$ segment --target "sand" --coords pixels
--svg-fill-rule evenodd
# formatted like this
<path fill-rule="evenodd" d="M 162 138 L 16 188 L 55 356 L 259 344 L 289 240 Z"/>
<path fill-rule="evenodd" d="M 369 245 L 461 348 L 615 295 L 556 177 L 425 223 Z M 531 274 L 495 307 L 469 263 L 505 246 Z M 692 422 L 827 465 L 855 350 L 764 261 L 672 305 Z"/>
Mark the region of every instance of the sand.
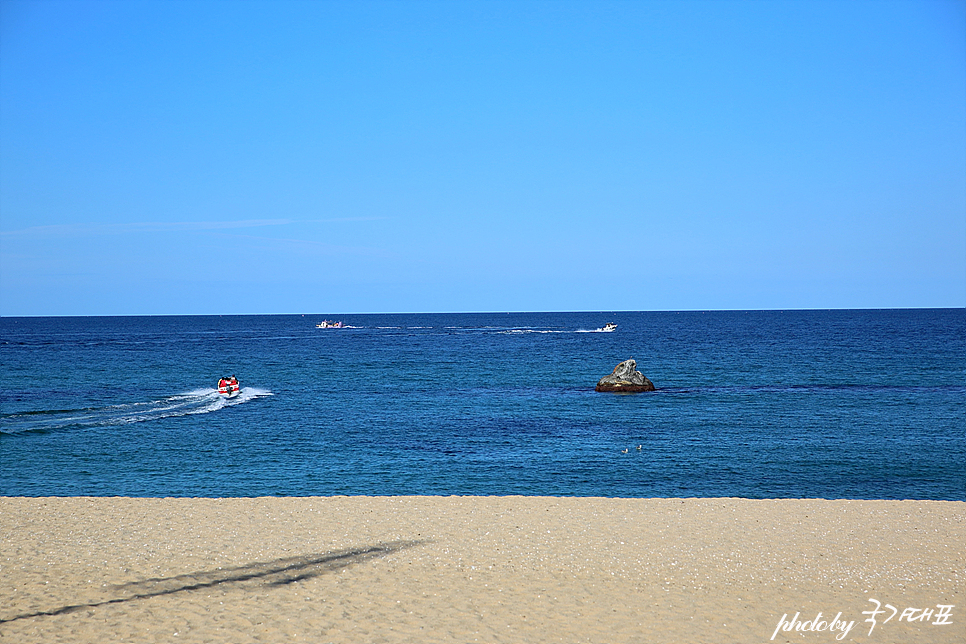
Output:
<path fill-rule="evenodd" d="M 0 642 L 505 642 L 509 643 L 578 642 L 959 642 L 966 642 L 966 607 L 962 603 L 966 565 L 966 502 L 697 499 L 620 499 L 523 497 L 327 497 L 230 499 L 0 498 Z M 867 621 L 873 598 L 883 605 L 875 625 Z"/>

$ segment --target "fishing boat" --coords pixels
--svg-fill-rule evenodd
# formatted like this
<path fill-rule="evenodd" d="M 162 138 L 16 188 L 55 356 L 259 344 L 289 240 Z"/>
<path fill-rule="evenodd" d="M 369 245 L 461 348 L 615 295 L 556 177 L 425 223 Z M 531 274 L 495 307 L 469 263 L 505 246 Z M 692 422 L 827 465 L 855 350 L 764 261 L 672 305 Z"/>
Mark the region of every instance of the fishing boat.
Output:
<path fill-rule="evenodd" d="M 598 330 L 601 332 L 612 332 L 616 330 L 617 328 L 617 324 L 615 323 L 606 323 L 603 327 Z"/>
<path fill-rule="evenodd" d="M 240 392 L 240 386 L 237 380 L 233 375 L 232 377 L 220 379 L 218 385 L 218 394 L 223 397 L 231 399 L 237 397 Z"/>
<path fill-rule="evenodd" d="M 343 322 L 339 321 L 333 321 L 323 320 L 322 322 L 316 325 L 316 328 L 324 329 L 335 328 L 344 328 Z"/>

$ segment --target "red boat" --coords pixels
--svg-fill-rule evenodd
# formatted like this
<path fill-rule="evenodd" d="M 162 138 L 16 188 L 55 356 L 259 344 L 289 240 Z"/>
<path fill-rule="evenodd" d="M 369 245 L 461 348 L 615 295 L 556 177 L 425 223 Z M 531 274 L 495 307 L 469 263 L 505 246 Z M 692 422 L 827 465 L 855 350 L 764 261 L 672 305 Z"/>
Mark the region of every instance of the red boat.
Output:
<path fill-rule="evenodd" d="M 234 375 L 230 377 L 220 379 L 218 385 L 218 394 L 226 398 L 233 398 L 239 395 L 240 391 L 240 386 Z"/>

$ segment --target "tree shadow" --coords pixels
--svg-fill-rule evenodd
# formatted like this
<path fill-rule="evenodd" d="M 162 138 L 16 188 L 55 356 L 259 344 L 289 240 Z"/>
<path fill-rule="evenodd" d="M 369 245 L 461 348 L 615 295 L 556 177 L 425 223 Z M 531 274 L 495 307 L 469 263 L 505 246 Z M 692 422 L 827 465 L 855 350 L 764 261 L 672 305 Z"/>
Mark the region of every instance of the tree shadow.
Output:
<path fill-rule="evenodd" d="M 225 584 L 246 584 L 264 587 L 281 586 L 333 572 L 339 571 L 369 560 L 387 556 L 404 549 L 424 544 L 425 540 L 387 542 L 365 547 L 304 556 L 283 558 L 268 562 L 255 562 L 241 566 L 160 578 L 155 578 L 113 586 L 114 593 L 120 596 L 100 601 L 65 606 L 51 610 L 28 613 L 0 619 L 0 624 L 33 617 L 59 615 L 79 610 L 214 587 Z"/>

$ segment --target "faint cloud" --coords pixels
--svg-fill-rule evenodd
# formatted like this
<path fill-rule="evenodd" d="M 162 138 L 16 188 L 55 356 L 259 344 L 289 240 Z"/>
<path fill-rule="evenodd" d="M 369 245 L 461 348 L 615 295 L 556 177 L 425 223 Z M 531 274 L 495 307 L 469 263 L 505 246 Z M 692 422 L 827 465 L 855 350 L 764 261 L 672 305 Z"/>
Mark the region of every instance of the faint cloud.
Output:
<path fill-rule="evenodd" d="M 111 224 L 86 223 L 37 226 L 11 231 L 0 231 L 0 236 L 45 236 L 64 235 L 68 236 L 85 235 L 123 234 L 128 233 L 194 231 L 239 229 L 311 223 L 334 223 L 377 220 L 386 219 L 385 217 L 349 217 L 345 218 L 311 219 L 305 220 L 283 219 L 258 219 L 219 221 L 155 222 L 135 222 Z"/>
<path fill-rule="evenodd" d="M 399 257 L 398 253 L 383 248 L 362 246 L 349 246 L 333 244 L 329 242 L 303 238 L 270 237 L 232 233 L 225 233 L 223 237 L 256 241 L 261 249 L 271 249 L 291 251 L 296 250 L 306 250 L 314 253 L 320 251 L 329 255 L 363 256 L 385 258 L 394 258 Z"/>

